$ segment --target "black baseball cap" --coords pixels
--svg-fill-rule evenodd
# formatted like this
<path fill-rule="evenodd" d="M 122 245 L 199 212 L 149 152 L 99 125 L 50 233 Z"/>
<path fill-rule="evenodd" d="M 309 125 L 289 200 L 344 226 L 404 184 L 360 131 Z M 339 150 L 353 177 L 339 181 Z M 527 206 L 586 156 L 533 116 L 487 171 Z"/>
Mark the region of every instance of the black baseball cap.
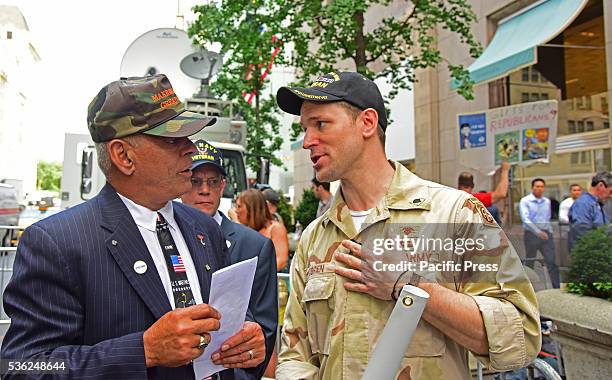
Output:
<path fill-rule="evenodd" d="M 191 157 L 192 161 L 191 171 L 202 165 L 207 164 L 215 166 L 219 170 L 223 176 L 226 176 L 226 172 L 224 168 L 222 163 L 223 159 L 221 151 L 204 140 L 201 139 L 194 142 L 197 150 Z"/>
<path fill-rule="evenodd" d="M 362 110 L 369 108 L 376 110 L 378 114 L 378 123 L 385 132 L 387 125 L 387 118 L 383 98 L 376 84 L 359 73 L 355 72 L 333 72 L 322 76 L 316 80 L 308 87 L 282 87 L 277 91 L 276 99 L 279 107 L 285 112 L 296 115 L 300 115 L 301 107 L 304 101 L 324 103 L 342 101 L 344 101 Z"/>

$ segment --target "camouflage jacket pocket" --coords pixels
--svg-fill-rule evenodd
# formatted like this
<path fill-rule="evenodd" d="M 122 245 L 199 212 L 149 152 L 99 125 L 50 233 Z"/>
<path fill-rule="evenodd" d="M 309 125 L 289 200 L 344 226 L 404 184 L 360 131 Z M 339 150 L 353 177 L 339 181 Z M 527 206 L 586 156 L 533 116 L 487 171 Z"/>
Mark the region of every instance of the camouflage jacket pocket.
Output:
<path fill-rule="evenodd" d="M 442 356 L 445 351 L 445 337 L 440 331 L 422 319 L 421 319 L 415 331 L 405 357 L 427 357 Z"/>
<path fill-rule="evenodd" d="M 304 307 L 306 312 L 308 329 L 308 336 L 312 353 L 317 354 L 329 355 L 332 324 L 332 316 L 334 309 L 334 299 L 335 273 L 322 273 L 310 277 L 305 286 L 303 298 Z"/>

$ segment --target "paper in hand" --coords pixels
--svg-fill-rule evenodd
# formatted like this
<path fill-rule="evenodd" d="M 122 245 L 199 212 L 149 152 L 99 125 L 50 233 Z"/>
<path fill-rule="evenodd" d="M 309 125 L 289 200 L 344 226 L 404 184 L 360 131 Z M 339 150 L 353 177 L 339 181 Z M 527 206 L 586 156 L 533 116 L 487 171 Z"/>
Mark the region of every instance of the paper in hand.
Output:
<path fill-rule="evenodd" d="M 208 304 L 221 313 L 220 329 L 210 333 L 211 341 L 201 356 L 194 360 L 193 364 L 196 380 L 200 380 L 226 369 L 221 365 L 217 365 L 212 362 L 211 357 L 214 352 L 218 351 L 223 343 L 238 332 L 243 326 L 250 298 L 252 286 L 258 259 L 255 257 L 221 269 L 212 274 L 210 295 Z"/>

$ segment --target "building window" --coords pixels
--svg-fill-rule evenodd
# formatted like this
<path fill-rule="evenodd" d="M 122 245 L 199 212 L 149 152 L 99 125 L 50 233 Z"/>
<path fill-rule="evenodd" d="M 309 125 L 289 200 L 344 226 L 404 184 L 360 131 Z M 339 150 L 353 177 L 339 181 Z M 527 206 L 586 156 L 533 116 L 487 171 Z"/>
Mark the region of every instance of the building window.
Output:
<path fill-rule="evenodd" d="M 571 164 L 578 164 L 579 158 L 579 152 L 574 152 L 570 154 L 572 155 L 571 156 L 570 160 Z"/>
<path fill-rule="evenodd" d="M 534 82 L 539 82 L 540 78 L 539 72 L 535 69 L 532 66 L 531 71 L 531 81 Z"/>
<path fill-rule="evenodd" d="M 585 128 L 584 125 L 584 121 L 577 121 L 577 126 L 576 131 L 577 133 L 581 133 L 584 132 Z"/>
<path fill-rule="evenodd" d="M 580 164 L 578 165 L 588 164 L 590 161 L 589 157 L 590 155 L 590 151 L 583 151 L 581 152 L 575 152 L 571 153 L 571 159 L 570 157 L 571 164 Z"/>
<path fill-rule="evenodd" d="M 576 100 L 576 107 L 579 111 L 580 110 L 584 109 L 584 106 L 583 97 L 577 97 Z"/>
<path fill-rule="evenodd" d="M 548 94 L 547 93 L 544 93 L 540 94 L 540 99 L 543 100 L 548 100 L 549 98 Z"/>
<path fill-rule="evenodd" d="M 609 123 L 608 121 L 604 121 L 603 124 L 603 128 L 605 129 L 609 129 L 610 127 Z"/>
<path fill-rule="evenodd" d="M 576 133 L 576 125 L 575 121 L 571 120 L 569 120 L 567 121 L 568 125 L 568 132 L 571 134 Z"/>
<path fill-rule="evenodd" d="M 540 100 L 539 95 L 538 93 L 532 93 L 530 98 L 532 102 L 535 102 Z"/>
<path fill-rule="evenodd" d="M 605 149 L 601 149 L 595 150 L 595 170 L 596 172 L 605 170 L 610 171 L 612 166 L 611 151 L 610 147 Z"/>
<path fill-rule="evenodd" d="M 521 103 L 525 103 L 529 102 L 529 93 L 521 93 Z"/>
<path fill-rule="evenodd" d="M 592 109 L 591 98 L 590 96 L 585 96 L 585 108 L 586 110 L 590 110 Z"/>
<path fill-rule="evenodd" d="M 601 112 L 604 114 L 608 114 L 608 105 L 607 96 L 602 96 L 601 99 Z"/>
<path fill-rule="evenodd" d="M 12 31 L 7 31 L 6 34 L 7 41 L 8 40 L 12 39 Z"/>
<path fill-rule="evenodd" d="M 529 68 L 527 67 L 522 69 L 522 81 L 524 82 L 528 82 L 529 80 L 530 75 L 529 74 Z"/>
<path fill-rule="evenodd" d="M 594 125 L 593 121 L 588 121 L 586 122 L 586 126 L 585 130 L 588 131 L 593 131 L 594 129 Z"/>

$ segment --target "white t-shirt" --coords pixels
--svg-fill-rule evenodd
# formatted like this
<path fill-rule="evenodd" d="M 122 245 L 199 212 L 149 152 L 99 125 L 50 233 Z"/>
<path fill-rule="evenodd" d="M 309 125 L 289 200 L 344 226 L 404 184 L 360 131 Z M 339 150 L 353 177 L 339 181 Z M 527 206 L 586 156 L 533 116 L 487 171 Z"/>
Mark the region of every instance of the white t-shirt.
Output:
<path fill-rule="evenodd" d="M 363 223 L 367 217 L 373 209 L 373 208 L 368 210 L 362 211 L 357 211 L 349 210 L 356 230 L 357 231 L 359 232 Z"/>
<path fill-rule="evenodd" d="M 560 223 L 569 224 L 569 211 L 574 202 L 574 198 L 568 197 L 560 203 L 559 210 L 558 219 Z"/>

